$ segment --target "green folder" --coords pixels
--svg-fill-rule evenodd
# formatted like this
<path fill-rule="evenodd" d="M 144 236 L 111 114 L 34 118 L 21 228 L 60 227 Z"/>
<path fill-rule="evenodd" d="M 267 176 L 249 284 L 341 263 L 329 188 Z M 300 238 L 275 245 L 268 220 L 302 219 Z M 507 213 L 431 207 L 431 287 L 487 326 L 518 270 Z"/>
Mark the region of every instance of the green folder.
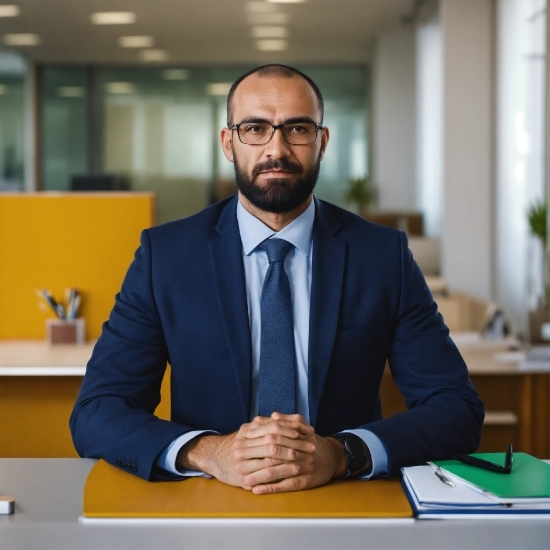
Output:
<path fill-rule="evenodd" d="M 513 499 L 545 499 L 550 500 L 550 465 L 526 453 L 514 453 L 512 470 L 511 474 L 502 474 L 478 468 L 455 460 L 435 461 L 433 463 L 455 476 L 489 493 L 498 499 L 509 502 Z M 505 453 L 479 453 L 471 455 L 494 463 L 504 465 Z"/>

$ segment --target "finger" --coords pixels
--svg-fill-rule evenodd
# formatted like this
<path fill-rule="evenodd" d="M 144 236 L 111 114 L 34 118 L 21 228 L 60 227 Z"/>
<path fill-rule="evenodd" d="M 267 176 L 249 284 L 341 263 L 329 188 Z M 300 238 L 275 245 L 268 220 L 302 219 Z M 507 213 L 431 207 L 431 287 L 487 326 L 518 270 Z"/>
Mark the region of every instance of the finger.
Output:
<path fill-rule="evenodd" d="M 309 477 L 301 475 L 292 477 L 283 479 L 277 482 L 257 485 L 253 486 L 252 491 L 253 493 L 258 495 L 298 491 L 314 486 L 309 481 Z"/>
<path fill-rule="evenodd" d="M 310 461 L 314 451 L 315 445 L 306 441 L 282 438 L 280 442 L 275 443 L 272 437 L 268 436 L 265 441 L 254 439 L 249 441 L 249 444 L 240 448 L 235 451 L 235 458 L 238 462 L 260 458 L 275 458 L 289 462 L 303 462 Z"/>
<path fill-rule="evenodd" d="M 245 476 L 244 480 L 247 486 L 255 487 L 259 485 L 274 483 L 285 479 L 295 477 L 301 473 L 300 467 L 294 463 L 286 463 L 275 466 L 267 467 Z"/>
<path fill-rule="evenodd" d="M 275 421 L 270 417 L 266 417 L 256 416 L 251 422 L 241 425 L 240 430 L 239 428 L 238 435 L 241 437 L 245 437 L 247 433 L 262 426 L 273 423 Z"/>
<path fill-rule="evenodd" d="M 261 436 L 268 433 L 279 433 L 288 437 L 309 437 L 315 433 L 314 428 L 306 424 L 303 424 L 295 420 L 273 419 L 271 423 L 267 423 L 260 425 L 252 426 L 251 428 L 247 433 L 247 437 L 253 438 Z"/>
<path fill-rule="evenodd" d="M 289 463 L 281 459 L 269 458 L 263 458 L 261 459 L 253 459 L 244 461 L 239 464 L 237 470 L 240 475 L 245 476 L 269 467 L 272 467 L 287 463 Z"/>
<path fill-rule="evenodd" d="M 309 434 L 314 433 L 314 429 L 300 414 L 287 415 L 275 411 L 270 417 L 280 422 L 288 423 L 292 426 L 299 430 L 303 430 Z"/>
<path fill-rule="evenodd" d="M 258 452 L 266 452 L 265 457 L 269 457 L 282 458 L 286 460 L 293 460 L 297 457 L 291 456 L 281 456 L 277 453 L 279 448 L 292 450 L 295 452 L 300 452 L 306 455 L 311 455 L 315 453 L 316 449 L 316 445 L 310 441 L 299 439 L 293 439 L 274 434 L 269 434 L 260 438 L 246 440 L 246 444 L 241 445 L 241 449 L 263 449 Z M 256 453 L 259 451 L 253 451 Z"/>
<path fill-rule="evenodd" d="M 303 417 L 299 414 L 293 414 L 289 415 L 275 411 L 271 414 L 271 418 L 279 420 L 286 420 L 298 422 L 305 425 L 309 425 L 308 424 Z"/>
<path fill-rule="evenodd" d="M 305 437 L 302 433 L 293 426 L 281 421 L 275 421 L 275 420 L 270 423 L 259 426 L 248 431 L 245 436 L 250 439 L 259 438 L 269 434 L 278 435 L 293 439 L 297 439 L 301 437 Z"/>

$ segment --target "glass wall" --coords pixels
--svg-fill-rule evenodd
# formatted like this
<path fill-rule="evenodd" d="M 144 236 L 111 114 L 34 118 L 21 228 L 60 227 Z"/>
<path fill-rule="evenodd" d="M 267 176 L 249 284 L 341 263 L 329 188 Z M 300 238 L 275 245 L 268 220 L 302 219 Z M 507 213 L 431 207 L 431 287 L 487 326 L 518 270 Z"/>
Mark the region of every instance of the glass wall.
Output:
<path fill-rule="evenodd" d="M 44 74 L 44 180 L 46 189 L 66 189 L 71 176 L 83 173 L 86 168 L 86 100 L 102 104 L 102 161 L 104 174 L 117 176 L 126 182 L 131 190 L 156 191 L 159 223 L 193 214 L 211 203 L 235 192 L 233 165 L 224 158 L 219 142 L 219 131 L 226 123 L 226 97 L 231 83 L 249 67 L 228 68 L 153 69 L 129 68 L 96 69 L 99 87 L 76 93 L 86 80 L 85 71 L 74 69 L 45 69 Z M 325 123 L 331 130 L 331 140 L 323 162 L 316 195 L 343 206 L 347 180 L 367 175 L 367 70 L 363 68 L 316 68 L 300 67 L 317 82 L 325 98 Z M 67 98 L 67 90 L 73 89 L 74 95 Z M 98 92 L 99 98 L 90 97 Z"/>
<path fill-rule="evenodd" d="M 69 190 L 72 177 L 87 174 L 87 140 L 88 136 L 87 113 L 87 101 L 88 97 L 87 80 L 87 70 L 80 68 L 69 69 L 65 68 L 45 68 L 42 73 L 42 165 L 43 169 L 42 182 L 43 190 Z"/>
<path fill-rule="evenodd" d="M 25 110 L 24 106 L 25 98 L 25 83 L 26 65 L 23 58 L 8 52 L 0 52 L 0 191 L 21 191 L 24 187 L 24 146 Z"/>

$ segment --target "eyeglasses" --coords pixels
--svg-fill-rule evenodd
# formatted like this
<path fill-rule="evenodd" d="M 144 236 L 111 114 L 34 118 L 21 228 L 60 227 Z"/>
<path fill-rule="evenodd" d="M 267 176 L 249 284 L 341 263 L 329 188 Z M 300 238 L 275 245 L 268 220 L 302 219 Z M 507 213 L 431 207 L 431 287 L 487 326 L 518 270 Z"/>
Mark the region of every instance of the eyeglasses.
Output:
<path fill-rule="evenodd" d="M 318 131 L 323 129 L 323 126 L 314 122 L 300 120 L 288 121 L 278 125 L 274 125 L 267 121 L 261 120 L 254 120 L 233 124 L 230 130 L 236 130 L 241 143 L 249 145 L 266 145 L 272 138 L 276 130 L 280 129 L 284 139 L 288 144 L 297 145 L 305 145 L 314 143 L 317 139 Z"/>

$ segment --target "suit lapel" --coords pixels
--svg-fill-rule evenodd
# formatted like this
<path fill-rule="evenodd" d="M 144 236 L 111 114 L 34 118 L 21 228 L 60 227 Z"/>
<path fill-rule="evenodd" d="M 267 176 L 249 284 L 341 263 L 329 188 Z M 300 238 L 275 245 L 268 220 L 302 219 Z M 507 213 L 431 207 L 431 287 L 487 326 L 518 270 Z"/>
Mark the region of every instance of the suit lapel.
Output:
<path fill-rule="evenodd" d="M 316 215 L 313 234 L 313 249 L 312 282 L 310 305 L 308 364 L 308 387 L 310 422 L 315 427 L 320 403 L 331 358 L 338 322 L 345 266 L 347 246 L 346 242 L 334 236 L 341 226 L 327 207 L 321 201 L 316 201 Z"/>
<path fill-rule="evenodd" d="M 251 373 L 252 372 L 251 343 L 244 268 L 242 257 L 242 246 L 236 214 L 236 197 L 223 210 L 216 228 L 219 236 L 209 242 L 209 251 L 212 265 L 217 296 L 225 329 L 225 334 L 230 351 L 240 392 L 244 418 L 248 419 L 250 412 Z"/>

